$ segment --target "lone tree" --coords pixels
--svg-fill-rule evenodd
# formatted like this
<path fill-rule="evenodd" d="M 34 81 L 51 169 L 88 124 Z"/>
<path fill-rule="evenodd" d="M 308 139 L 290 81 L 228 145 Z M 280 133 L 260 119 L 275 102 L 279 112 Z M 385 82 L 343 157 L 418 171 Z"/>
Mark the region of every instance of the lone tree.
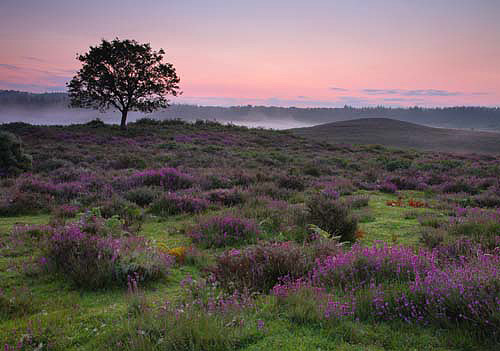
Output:
<path fill-rule="evenodd" d="M 149 113 L 161 108 L 165 108 L 169 106 L 167 98 L 169 94 L 176 96 L 181 93 L 178 84 L 180 80 L 176 73 L 175 69 L 171 63 L 162 63 L 165 50 L 154 51 L 149 44 L 140 44 L 134 40 L 121 40 L 117 38 L 111 41 L 102 40 L 99 46 L 90 47 L 89 52 L 83 55 L 77 55 L 77 59 L 84 65 L 67 85 L 69 93 L 71 107 L 98 109 L 103 112 L 113 107 L 121 112 L 121 129 L 126 129 L 126 119 L 129 111 L 139 111 Z"/>

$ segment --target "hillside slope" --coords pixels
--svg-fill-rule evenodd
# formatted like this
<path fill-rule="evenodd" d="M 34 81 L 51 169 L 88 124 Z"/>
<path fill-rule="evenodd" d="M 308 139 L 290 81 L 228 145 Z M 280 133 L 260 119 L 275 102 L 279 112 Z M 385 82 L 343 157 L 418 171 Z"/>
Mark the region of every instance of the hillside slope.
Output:
<path fill-rule="evenodd" d="M 317 140 L 338 143 L 361 144 L 377 144 L 394 147 L 462 153 L 489 153 L 500 154 L 500 133 L 458 130 L 427 127 L 412 123 L 384 118 L 369 118 L 330 123 L 306 128 L 299 128 L 289 130 L 298 135 Z"/>

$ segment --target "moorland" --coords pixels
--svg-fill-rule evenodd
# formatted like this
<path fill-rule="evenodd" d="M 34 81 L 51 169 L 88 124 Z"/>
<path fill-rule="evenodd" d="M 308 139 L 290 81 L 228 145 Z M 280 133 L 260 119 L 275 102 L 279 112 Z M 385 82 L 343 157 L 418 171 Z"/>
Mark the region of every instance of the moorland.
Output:
<path fill-rule="evenodd" d="M 0 124 L 2 139 L 22 143 L 23 164 L 2 171 L 0 183 L 0 341 L 6 350 L 497 350 L 500 344 L 500 154 L 460 154 L 386 147 L 372 144 L 335 143 L 298 136 L 291 132 L 248 128 L 205 121 L 157 120 L 141 119 L 123 130 L 96 120 L 86 124 L 62 126 L 36 126 L 23 123 Z"/>

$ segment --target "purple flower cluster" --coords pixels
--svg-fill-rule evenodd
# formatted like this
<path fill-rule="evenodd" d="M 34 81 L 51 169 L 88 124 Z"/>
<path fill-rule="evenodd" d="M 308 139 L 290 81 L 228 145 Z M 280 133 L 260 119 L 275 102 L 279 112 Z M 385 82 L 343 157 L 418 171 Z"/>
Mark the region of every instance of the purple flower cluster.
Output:
<path fill-rule="evenodd" d="M 318 286 L 331 287 L 344 287 L 349 286 L 355 288 L 361 288 L 373 282 L 405 282 L 414 279 L 416 275 L 424 271 L 435 264 L 435 258 L 433 254 L 423 250 L 417 254 L 410 248 L 402 246 L 389 246 L 385 244 L 381 246 L 363 247 L 355 243 L 351 250 L 337 254 L 318 261 L 312 271 L 311 278 L 314 284 Z"/>

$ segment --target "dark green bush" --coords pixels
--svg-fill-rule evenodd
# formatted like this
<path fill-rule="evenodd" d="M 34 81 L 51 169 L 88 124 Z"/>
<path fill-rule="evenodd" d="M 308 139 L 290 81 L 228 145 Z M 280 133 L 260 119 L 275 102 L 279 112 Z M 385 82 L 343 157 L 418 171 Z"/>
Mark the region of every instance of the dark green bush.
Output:
<path fill-rule="evenodd" d="M 18 137 L 11 133 L 0 131 L 0 177 L 5 176 L 18 174 L 24 171 L 31 169 L 32 165 L 32 160 L 31 156 L 25 153 L 22 147 L 22 143 Z"/>
<path fill-rule="evenodd" d="M 338 200 L 325 196 L 322 194 L 317 194 L 309 199 L 306 203 L 307 212 L 305 220 L 310 224 L 314 224 L 323 230 L 327 232 L 332 236 L 340 236 L 340 241 L 354 242 L 358 224 L 356 219 L 352 214 L 348 206 Z"/>

